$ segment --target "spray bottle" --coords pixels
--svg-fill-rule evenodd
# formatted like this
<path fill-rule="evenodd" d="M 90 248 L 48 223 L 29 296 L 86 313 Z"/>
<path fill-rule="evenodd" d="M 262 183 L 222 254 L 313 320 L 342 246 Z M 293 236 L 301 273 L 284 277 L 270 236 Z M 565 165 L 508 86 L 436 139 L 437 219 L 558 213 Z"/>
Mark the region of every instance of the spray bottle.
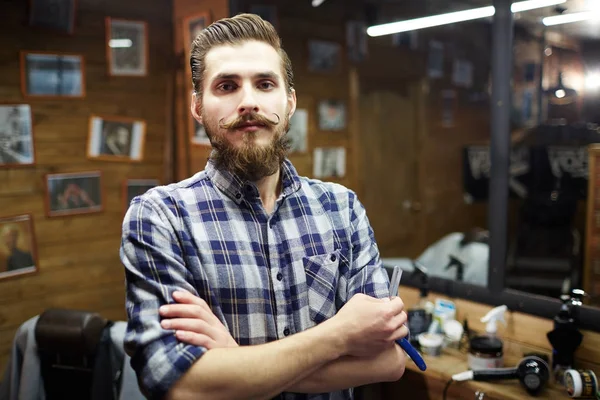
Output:
<path fill-rule="evenodd" d="M 468 362 L 469 368 L 473 370 L 493 368 L 503 368 L 503 342 L 497 336 L 497 321 L 501 321 L 506 326 L 504 315 L 507 310 L 507 305 L 502 305 L 490 310 L 480 321 L 486 324 L 486 333 L 483 335 L 477 335 L 470 340 L 470 346 L 468 357 Z"/>

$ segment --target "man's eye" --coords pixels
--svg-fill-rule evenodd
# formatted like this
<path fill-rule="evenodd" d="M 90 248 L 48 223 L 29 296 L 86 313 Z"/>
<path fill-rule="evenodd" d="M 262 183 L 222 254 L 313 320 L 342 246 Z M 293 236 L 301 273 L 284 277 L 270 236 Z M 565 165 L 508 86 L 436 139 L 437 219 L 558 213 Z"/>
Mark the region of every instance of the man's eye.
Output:
<path fill-rule="evenodd" d="M 220 85 L 219 86 L 218 88 L 223 91 L 230 91 L 234 89 L 235 88 L 233 84 L 229 83 L 224 83 Z"/>
<path fill-rule="evenodd" d="M 274 88 L 274 84 L 271 82 L 267 81 L 259 83 L 259 87 L 262 89 L 270 89 Z"/>

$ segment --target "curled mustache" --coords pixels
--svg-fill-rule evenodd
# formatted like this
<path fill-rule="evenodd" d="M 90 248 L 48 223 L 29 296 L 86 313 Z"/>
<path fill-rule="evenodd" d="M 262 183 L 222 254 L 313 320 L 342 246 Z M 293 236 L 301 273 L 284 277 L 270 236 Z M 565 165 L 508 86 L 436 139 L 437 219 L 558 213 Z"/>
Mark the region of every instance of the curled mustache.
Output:
<path fill-rule="evenodd" d="M 251 112 L 240 116 L 228 123 L 223 123 L 224 117 L 219 122 L 219 127 L 223 129 L 229 130 L 233 130 L 238 128 L 249 123 L 252 123 L 264 125 L 266 127 L 273 127 L 279 124 L 281 118 L 276 113 L 272 113 L 277 117 L 277 121 L 274 121 L 266 117 L 255 112 Z"/>

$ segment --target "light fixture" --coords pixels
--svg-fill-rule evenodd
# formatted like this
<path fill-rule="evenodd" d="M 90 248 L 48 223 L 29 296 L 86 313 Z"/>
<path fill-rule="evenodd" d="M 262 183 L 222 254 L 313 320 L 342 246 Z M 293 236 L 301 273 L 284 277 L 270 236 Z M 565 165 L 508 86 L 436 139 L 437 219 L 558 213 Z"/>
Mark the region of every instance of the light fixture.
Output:
<path fill-rule="evenodd" d="M 543 18 L 542 23 L 546 26 L 550 26 L 568 23 L 583 21 L 593 19 L 600 19 L 600 12 L 596 11 L 585 11 L 583 12 L 571 13 L 552 16 Z"/>
<path fill-rule="evenodd" d="M 312 0 L 312 6 L 315 7 L 319 7 L 325 0 Z"/>
<path fill-rule="evenodd" d="M 132 47 L 133 44 L 131 39 L 110 39 L 109 42 L 109 47 L 114 48 L 127 48 Z"/>
<path fill-rule="evenodd" d="M 593 91 L 595 91 L 600 90 L 600 71 L 598 72 L 592 72 L 588 74 L 587 75 L 585 79 L 585 85 L 586 89 Z"/>
<path fill-rule="evenodd" d="M 372 26 L 367 29 L 367 34 L 372 37 L 427 28 L 437 26 L 472 20 L 490 17 L 495 14 L 495 6 L 487 6 L 472 9 L 442 14 L 401 21 Z M 528 0 L 514 3 L 511 6 L 511 12 L 519 12 L 565 3 L 567 0 Z M 313 6 L 315 1 L 319 0 L 313 0 Z"/>
<path fill-rule="evenodd" d="M 560 99 L 565 97 L 566 93 L 564 89 L 559 89 L 555 91 L 555 96 Z"/>

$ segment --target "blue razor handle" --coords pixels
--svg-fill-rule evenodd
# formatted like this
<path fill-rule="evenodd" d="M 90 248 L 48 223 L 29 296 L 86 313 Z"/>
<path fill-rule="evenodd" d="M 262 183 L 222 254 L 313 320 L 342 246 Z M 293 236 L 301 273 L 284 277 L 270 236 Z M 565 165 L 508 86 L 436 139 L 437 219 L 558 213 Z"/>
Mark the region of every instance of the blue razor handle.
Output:
<path fill-rule="evenodd" d="M 425 361 L 421 355 L 412 345 L 406 338 L 396 339 L 396 342 L 408 355 L 421 371 L 425 371 L 427 367 Z M 392 297 L 397 296 L 402 272 L 401 268 L 398 266 L 394 266 L 392 276 L 390 280 L 390 296 Z"/>

